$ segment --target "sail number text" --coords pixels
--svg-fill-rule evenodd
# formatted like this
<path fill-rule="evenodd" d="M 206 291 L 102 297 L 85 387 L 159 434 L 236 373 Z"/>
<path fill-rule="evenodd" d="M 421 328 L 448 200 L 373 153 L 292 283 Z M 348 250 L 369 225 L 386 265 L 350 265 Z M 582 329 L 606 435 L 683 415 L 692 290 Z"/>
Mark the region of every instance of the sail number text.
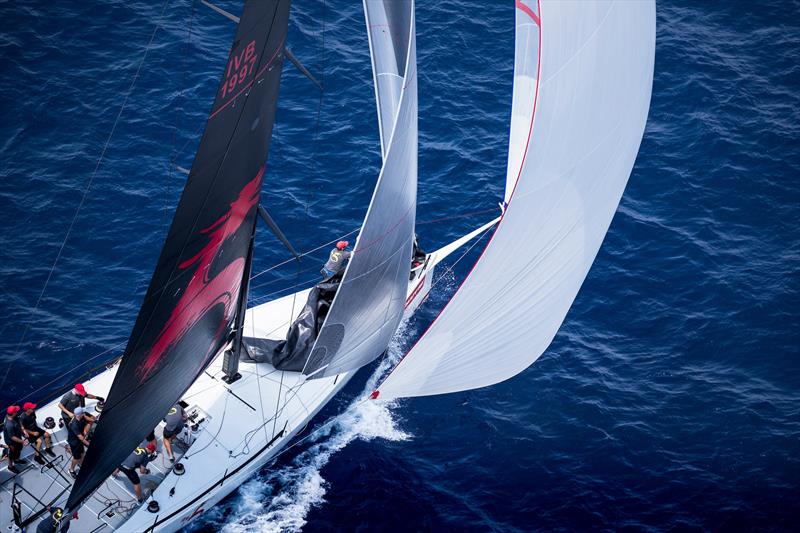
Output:
<path fill-rule="evenodd" d="M 255 51 L 256 42 L 253 40 L 236 55 L 232 56 L 227 67 L 225 80 L 222 86 L 222 98 L 226 98 L 235 88 L 243 83 L 254 71 L 256 65 L 257 55 Z"/>

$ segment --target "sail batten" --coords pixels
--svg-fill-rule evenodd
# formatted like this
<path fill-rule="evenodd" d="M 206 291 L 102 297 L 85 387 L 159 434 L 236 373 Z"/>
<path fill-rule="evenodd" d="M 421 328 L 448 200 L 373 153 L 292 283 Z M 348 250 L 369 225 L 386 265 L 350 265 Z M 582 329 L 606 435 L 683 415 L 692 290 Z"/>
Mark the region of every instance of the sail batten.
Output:
<path fill-rule="evenodd" d="M 598 251 L 620 199 L 637 154 L 649 109 L 655 42 L 655 11 L 653 2 L 516 0 L 515 72 L 506 184 L 507 209 L 480 259 L 452 299 L 423 336 L 378 389 L 375 397 L 386 398 L 432 395 L 484 387 L 508 379 L 528 367 L 546 350 L 562 323 Z"/>
<path fill-rule="evenodd" d="M 72 511 L 97 488 L 154 427 L 228 341 L 235 318 L 240 312 L 244 282 L 274 119 L 288 22 L 289 0 L 246 0 L 242 16 L 200 144 L 147 292 L 79 474 L 66 505 Z"/>

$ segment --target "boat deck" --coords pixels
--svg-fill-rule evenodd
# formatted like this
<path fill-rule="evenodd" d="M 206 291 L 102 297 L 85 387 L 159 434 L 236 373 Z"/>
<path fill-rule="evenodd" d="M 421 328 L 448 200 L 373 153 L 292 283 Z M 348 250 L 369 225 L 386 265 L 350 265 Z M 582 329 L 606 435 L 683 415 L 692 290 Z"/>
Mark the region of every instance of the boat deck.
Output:
<path fill-rule="evenodd" d="M 175 444 L 174 450 L 186 472 L 179 476 L 162 452 L 163 421 L 155 430 L 159 455 L 149 466 L 150 474 L 141 476 L 145 504 L 137 505 L 132 485 L 124 474 L 109 477 L 80 508 L 78 518 L 70 522 L 71 531 L 92 532 L 117 530 L 127 532 L 158 531 L 176 531 L 198 517 L 260 469 L 305 428 L 310 420 L 350 379 L 352 372 L 308 381 L 300 372 L 280 371 L 265 363 L 243 363 L 239 369 L 241 378 L 230 384 L 223 380 L 221 351 L 182 397 L 187 414 L 194 419 L 179 437 L 184 439 L 184 445 Z M 24 471 L 15 476 L 8 472 L 6 461 L 0 462 L 0 525 L 9 531 L 20 531 L 14 520 L 13 503 L 18 503 L 19 521 L 27 531 L 33 530 L 44 517 L 47 506 L 64 506 L 72 484 L 68 470 L 70 457 L 65 445 L 66 429 L 56 427 L 51 433 L 56 457 L 46 469 L 32 461 L 33 448 L 26 446 L 22 456 L 30 460 Z M 307 290 L 248 309 L 244 322 L 247 335 L 281 339 L 305 301 Z M 436 263 L 432 261 L 416 271 L 409 284 L 405 311 L 408 317 L 425 298 L 432 282 L 429 273 Z M 118 367 L 114 365 L 83 384 L 92 395 L 107 396 Z M 57 399 L 36 410 L 40 424 L 48 417 L 60 420 Z M 96 401 L 86 400 L 87 409 L 96 411 Z M 157 501 L 160 510 L 152 512 L 146 506 Z"/>
<path fill-rule="evenodd" d="M 9 472 L 5 462 L 0 472 L 0 500 L 4 516 L 11 507 L 11 502 L 18 501 L 21 520 L 30 529 L 35 529 L 39 522 L 48 517 L 47 506 L 57 503 L 62 506 L 74 482 L 69 472 L 70 456 L 64 439 L 66 435 L 64 428 L 53 433 L 53 438 L 61 438 L 52 444 L 55 455 L 46 465 L 40 465 L 33 461 L 33 448 L 27 446 L 22 455 L 29 462 L 19 468 L 23 471 L 16 476 Z M 139 507 L 134 492 L 133 485 L 124 474 L 109 477 L 88 500 L 80 511 L 78 519 L 70 525 L 74 530 L 91 532 L 116 529 Z M 172 466 L 162 449 L 163 422 L 156 429 L 158 457 L 147 465 L 151 473 L 140 475 L 143 495 L 147 496 L 165 479 Z M 187 431 L 181 437 L 173 440 L 173 450 L 177 462 L 188 448 Z"/>

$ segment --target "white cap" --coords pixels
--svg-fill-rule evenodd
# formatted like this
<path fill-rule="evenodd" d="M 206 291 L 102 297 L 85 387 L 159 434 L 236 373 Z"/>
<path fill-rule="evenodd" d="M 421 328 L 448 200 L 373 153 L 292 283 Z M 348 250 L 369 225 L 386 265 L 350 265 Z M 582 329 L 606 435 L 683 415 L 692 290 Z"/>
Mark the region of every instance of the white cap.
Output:
<path fill-rule="evenodd" d="M 82 407 L 76 407 L 74 411 L 74 415 L 77 417 L 81 416 L 85 413 L 85 409 Z"/>

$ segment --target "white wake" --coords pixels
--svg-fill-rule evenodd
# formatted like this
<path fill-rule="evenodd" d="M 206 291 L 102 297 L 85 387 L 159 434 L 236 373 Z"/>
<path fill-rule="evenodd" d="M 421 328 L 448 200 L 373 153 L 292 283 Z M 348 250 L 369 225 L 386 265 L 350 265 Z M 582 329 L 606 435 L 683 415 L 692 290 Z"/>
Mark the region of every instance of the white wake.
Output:
<path fill-rule="evenodd" d="M 392 413 L 393 402 L 363 401 L 377 385 L 379 381 L 399 360 L 402 350 L 397 341 L 404 338 L 405 323 L 403 324 L 391 345 L 386 356 L 368 381 L 362 392 L 348 407 L 344 412 L 311 433 L 307 441 L 314 444 L 298 455 L 289 465 L 258 475 L 241 486 L 238 495 L 232 504 L 231 514 L 221 530 L 226 533 L 242 533 L 298 531 L 306 524 L 306 517 L 311 509 L 323 502 L 328 484 L 320 473 L 332 456 L 356 439 L 367 440 L 378 438 L 394 441 L 406 440 L 411 436 L 398 428 Z"/>

